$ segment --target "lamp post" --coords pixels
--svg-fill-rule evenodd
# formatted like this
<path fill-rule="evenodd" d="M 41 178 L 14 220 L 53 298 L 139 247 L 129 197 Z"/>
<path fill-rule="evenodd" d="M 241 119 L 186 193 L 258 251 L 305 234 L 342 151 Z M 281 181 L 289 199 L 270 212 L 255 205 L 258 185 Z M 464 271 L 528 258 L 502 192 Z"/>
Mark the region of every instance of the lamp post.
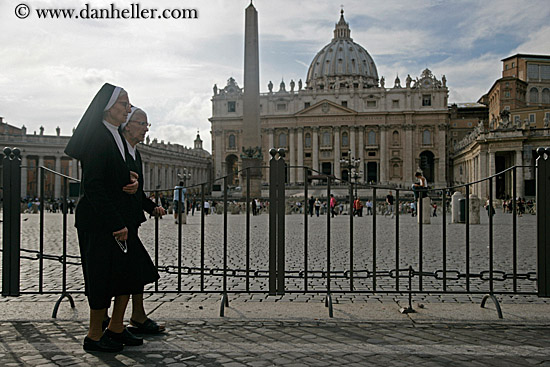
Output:
<path fill-rule="evenodd" d="M 355 182 L 355 197 L 357 197 L 357 181 L 361 176 L 361 172 L 359 172 L 359 168 L 361 161 L 362 160 L 352 157 L 352 152 L 348 150 L 348 155 L 346 159 L 341 159 L 340 162 L 341 163 L 348 169 L 348 177 L 351 181 L 352 178 Z"/>
<path fill-rule="evenodd" d="M 188 172 L 187 168 L 183 168 L 183 173 L 178 173 L 177 175 L 180 180 L 183 181 L 183 186 L 185 187 L 187 183 L 187 180 L 191 179 L 192 176 L 190 172 Z"/>

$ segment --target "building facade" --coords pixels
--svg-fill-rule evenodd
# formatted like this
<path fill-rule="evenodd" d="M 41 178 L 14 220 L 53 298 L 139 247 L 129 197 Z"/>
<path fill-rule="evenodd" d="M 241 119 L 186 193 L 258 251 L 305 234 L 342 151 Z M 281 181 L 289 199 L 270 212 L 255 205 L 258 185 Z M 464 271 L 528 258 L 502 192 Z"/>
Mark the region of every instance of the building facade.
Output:
<path fill-rule="evenodd" d="M 360 160 L 361 181 L 393 185 L 410 185 L 416 170 L 421 170 L 431 183 L 440 186 L 446 185 L 447 148 L 446 143 L 449 116 L 447 104 L 448 92 L 445 76 L 439 80 L 427 68 L 416 79 L 408 75 L 403 86 L 398 76 L 392 86 L 387 86 L 384 76 L 379 78 L 374 60 L 362 46 L 354 42 L 342 12 L 339 22 L 335 26 L 333 39 L 313 57 L 305 83 L 290 81 L 289 86 L 282 80 L 276 92 L 271 81 L 268 86 L 268 92 L 260 93 L 260 113 L 261 143 L 264 165 L 268 164 L 270 148 L 286 148 L 287 180 L 288 184 L 301 184 L 307 179 L 320 175 L 333 175 L 339 179 L 348 179 L 350 173 L 341 160 L 352 157 Z M 242 168 L 243 126 L 243 90 L 233 78 L 229 78 L 226 86 L 220 89 L 215 85 L 212 100 L 212 147 L 215 178 L 228 175 Z M 311 168 L 306 179 L 303 167 Z M 262 180 L 268 181 L 265 171 Z"/>
<path fill-rule="evenodd" d="M 79 179 L 81 175 L 81 170 L 78 161 L 65 155 L 64 150 L 71 136 L 62 136 L 59 128 L 56 129 L 56 135 L 46 135 L 41 127 L 39 134 L 28 134 L 25 127 L 20 128 L 4 123 L 3 118 L 0 118 L 0 145 L 20 148 L 22 161 L 21 192 L 22 197 L 37 197 L 41 196 L 39 181 L 38 167 L 43 166 L 71 177 Z M 145 143 L 137 145 L 143 160 L 144 184 L 144 190 L 171 190 L 179 181 L 178 174 L 190 173 L 185 185 L 190 186 L 211 180 L 212 163 L 210 154 L 202 148 L 202 141 L 198 133 L 192 149 L 176 144 L 165 143 L 147 139 Z M 62 194 L 62 180 L 60 176 L 46 173 L 45 177 L 44 198 L 60 198 Z"/>
<path fill-rule="evenodd" d="M 488 93 L 481 98 L 479 102 L 486 105 L 488 110 L 488 121 L 480 120 L 474 130 L 461 140 L 454 144 L 450 155 L 452 162 L 452 184 L 458 184 L 476 181 L 505 170 L 513 166 L 527 166 L 517 169 L 515 192 L 518 197 L 531 197 L 535 195 L 535 151 L 539 146 L 550 146 L 550 56 L 518 54 L 503 59 L 502 77 L 493 84 Z M 512 172 L 495 176 L 493 188 L 493 197 L 499 199 L 512 198 L 514 191 Z M 489 184 L 485 183 L 473 186 L 472 191 L 482 198 L 487 198 L 489 194 Z"/>

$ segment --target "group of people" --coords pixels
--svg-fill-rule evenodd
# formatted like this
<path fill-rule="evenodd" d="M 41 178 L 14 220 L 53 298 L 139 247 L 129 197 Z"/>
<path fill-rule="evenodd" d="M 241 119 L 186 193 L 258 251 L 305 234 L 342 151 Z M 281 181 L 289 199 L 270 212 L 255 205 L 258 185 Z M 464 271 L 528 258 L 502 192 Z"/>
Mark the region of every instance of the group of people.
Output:
<path fill-rule="evenodd" d="M 531 200 L 526 201 L 525 198 L 519 197 L 516 200 L 516 211 L 517 215 L 521 217 L 522 215 L 526 213 L 527 208 L 531 208 L 534 206 L 534 202 Z M 502 200 L 503 213 L 513 213 L 513 202 L 512 198 L 507 200 Z"/>
<path fill-rule="evenodd" d="M 156 216 L 166 215 L 165 209 L 146 197 L 143 191 L 143 176 L 141 156 L 135 146 L 143 140 L 150 124 L 144 111 L 131 105 L 128 94 L 124 89 L 106 83 L 98 92 L 85 112 L 65 149 L 67 155 L 80 161 L 82 169 L 80 196 L 76 209 L 75 225 L 77 230 L 85 284 L 85 291 L 90 309 L 89 331 L 84 339 L 83 348 L 87 351 L 116 352 L 121 351 L 125 345 L 142 345 L 143 339 L 134 334 L 161 333 L 165 327 L 148 318 L 144 310 L 143 299 L 144 286 L 159 279 L 158 272 L 138 235 L 139 225 L 146 220 L 144 211 Z M 123 318 L 131 295 L 132 296 L 131 329 L 125 326 Z M 111 318 L 107 313 L 114 297 Z"/>

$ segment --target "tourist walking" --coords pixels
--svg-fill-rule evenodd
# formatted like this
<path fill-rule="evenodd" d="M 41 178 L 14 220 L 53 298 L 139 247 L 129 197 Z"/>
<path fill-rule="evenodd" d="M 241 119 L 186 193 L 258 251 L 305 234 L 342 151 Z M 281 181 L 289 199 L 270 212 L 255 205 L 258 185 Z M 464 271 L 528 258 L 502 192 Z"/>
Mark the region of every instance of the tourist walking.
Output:
<path fill-rule="evenodd" d="M 186 190 L 184 187 L 184 183 L 183 181 L 179 181 L 178 186 L 177 184 L 174 188 L 173 201 L 173 213 L 175 221 L 175 224 L 178 224 L 179 220 L 180 206 L 181 208 L 181 213 L 185 215 L 185 204 L 184 206 L 185 200 L 185 196 Z M 180 199 L 180 192 L 181 190 L 181 195 L 182 197 Z"/>
<path fill-rule="evenodd" d="M 369 200 L 371 199 L 367 199 L 366 204 L 365 203 L 367 210 L 367 214 L 365 215 L 373 215 L 373 203 Z"/>
<path fill-rule="evenodd" d="M 392 194 L 392 191 L 389 191 L 388 195 L 386 197 L 387 210 L 386 211 L 385 216 L 390 215 L 391 215 L 392 220 L 394 217 L 394 198 Z"/>
<path fill-rule="evenodd" d="M 316 217 L 319 217 L 321 205 L 322 205 L 320 200 L 318 199 L 320 198 L 316 198 L 315 203 L 314 201 L 315 211 Z"/>
<path fill-rule="evenodd" d="M 336 204 L 336 200 L 333 194 L 331 194 L 330 199 L 330 200 L 329 204 L 331 213 L 331 217 L 334 217 L 336 215 L 335 210 Z"/>

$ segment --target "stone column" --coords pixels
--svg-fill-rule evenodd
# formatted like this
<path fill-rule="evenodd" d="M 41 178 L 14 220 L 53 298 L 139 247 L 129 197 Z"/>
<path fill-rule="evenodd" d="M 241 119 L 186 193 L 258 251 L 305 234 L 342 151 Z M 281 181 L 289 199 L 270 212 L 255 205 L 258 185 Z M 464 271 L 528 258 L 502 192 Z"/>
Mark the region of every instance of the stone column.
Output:
<path fill-rule="evenodd" d="M 340 161 L 341 157 L 340 146 L 340 128 L 338 127 L 333 127 L 334 137 L 334 145 L 333 149 L 334 155 L 333 162 L 334 160 L 334 169 L 333 173 L 336 178 L 341 178 L 341 174 Z"/>
<path fill-rule="evenodd" d="M 153 163 L 151 166 L 151 167 L 153 171 L 152 187 L 151 188 L 152 190 L 156 190 L 159 183 L 159 179 L 158 174 L 159 169 L 158 169 L 157 165 Z"/>
<path fill-rule="evenodd" d="M 356 140 L 355 142 L 356 136 L 356 128 L 355 126 L 351 126 L 350 129 L 349 144 L 351 153 L 353 158 L 358 158 L 356 148 Z"/>
<path fill-rule="evenodd" d="M 312 162 L 313 166 L 312 168 L 316 171 L 311 174 L 315 175 L 319 173 L 316 172 L 321 172 L 320 171 L 319 162 L 319 137 L 318 139 L 319 132 L 319 128 L 317 127 L 313 127 L 312 142 L 312 149 L 313 157 Z"/>
<path fill-rule="evenodd" d="M 480 224 L 480 199 L 474 194 L 470 194 L 469 201 L 469 223 L 472 224 Z"/>
<path fill-rule="evenodd" d="M 525 197 L 524 188 L 524 168 L 516 168 L 516 190 L 517 196 L 521 197 Z M 522 165 L 523 160 L 522 157 L 522 151 L 523 150 L 519 149 L 515 151 L 515 165 Z"/>
<path fill-rule="evenodd" d="M 222 167 L 223 161 L 222 155 L 223 151 L 222 134 L 223 135 L 221 130 L 215 130 L 214 133 L 214 142 L 215 158 L 214 177 L 221 177 L 225 174 Z"/>
<path fill-rule="evenodd" d="M 446 169 L 446 128 L 445 124 L 438 124 L 438 135 L 437 142 L 439 162 L 438 167 L 437 177 L 436 178 L 438 182 L 437 185 L 446 186 L 446 179 L 445 175 Z"/>
<path fill-rule="evenodd" d="M 380 126 L 380 150 L 379 148 L 380 156 L 380 169 L 379 167 L 380 175 L 379 180 L 381 184 L 387 183 L 387 179 L 386 172 L 387 174 L 388 163 L 386 147 L 386 126 Z"/>
<path fill-rule="evenodd" d="M 41 187 L 41 183 L 40 185 L 42 172 L 39 167 L 45 166 L 44 165 L 44 158 L 43 156 L 39 156 L 38 159 L 38 163 L 36 179 L 38 181 L 36 181 L 38 197 L 40 198 L 42 196 Z"/>
<path fill-rule="evenodd" d="M 74 178 L 80 179 L 79 165 L 77 159 L 72 159 L 71 172 L 70 176 Z"/>
<path fill-rule="evenodd" d="M 149 164 L 147 163 L 143 163 L 144 182 L 144 190 L 148 190 L 150 189 L 150 185 L 149 168 Z"/>
<path fill-rule="evenodd" d="M 295 128 L 290 128 L 289 131 L 289 141 L 288 145 L 289 149 L 289 162 L 287 163 L 290 169 L 290 184 L 295 184 L 296 182 L 296 168 L 292 168 L 292 167 L 297 165 L 295 164 L 296 158 L 294 142 L 295 136 Z"/>
<path fill-rule="evenodd" d="M 274 141 L 274 129 L 268 129 L 268 152 L 270 148 L 275 148 Z"/>
<path fill-rule="evenodd" d="M 303 157 L 304 159 L 303 144 L 303 128 L 299 127 L 297 130 L 297 164 L 300 168 L 297 169 L 297 182 L 300 183 L 304 183 L 304 170 L 303 168 L 304 164 Z"/>
<path fill-rule="evenodd" d="M 360 177 L 360 182 L 366 182 L 367 173 L 365 165 L 364 152 L 364 126 L 360 126 L 359 129 L 359 136 L 358 149 L 357 154 L 358 152 L 357 158 L 360 159 L 361 163 L 360 162 L 363 172 L 361 179 Z"/>
<path fill-rule="evenodd" d="M 488 176 L 494 175 L 496 173 L 495 152 L 489 152 L 489 167 Z M 493 178 L 493 183 L 492 188 L 489 189 L 492 190 L 493 200 L 497 199 L 496 198 L 496 180 L 497 179 Z M 489 190 L 486 195 L 489 196 Z M 484 199 L 486 198 L 481 198 Z"/>
<path fill-rule="evenodd" d="M 413 150 L 413 133 L 414 125 L 410 124 L 411 125 L 405 125 L 405 150 L 406 154 L 404 154 L 404 181 L 409 182 L 413 179 L 413 175 L 416 169 L 415 164 L 415 156 Z"/>
<path fill-rule="evenodd" d="M 27 164 L 28 164 L 26 156 L 22 156 L 21 159 L 21 197 L 23 198 L 27 196 L 27 179 L 28 171 Z"/>
<path fill-rule="evenodd" d="M 61 185 L 61 176 L 57 175 L 54 175 L 54 197 L 55 199 L 60 198 L 62 194 Z M 56 156 L 54 157 L 55 161 L 55 171 L 61 173 L 61 158 L 60 156 Z"/>
<path fill-rule="evenodd" d="M 488 176 L 488 155 L 486 151 L 481 151 L 479 155 L 479 180 Z M 483 183 L 479 185 L 480 187 L 479 195 L 480 199 L 486 200 L 484 199 L 488 197 L 488 193 L 487 186 L 488 188 L 488 183 Z"/>

